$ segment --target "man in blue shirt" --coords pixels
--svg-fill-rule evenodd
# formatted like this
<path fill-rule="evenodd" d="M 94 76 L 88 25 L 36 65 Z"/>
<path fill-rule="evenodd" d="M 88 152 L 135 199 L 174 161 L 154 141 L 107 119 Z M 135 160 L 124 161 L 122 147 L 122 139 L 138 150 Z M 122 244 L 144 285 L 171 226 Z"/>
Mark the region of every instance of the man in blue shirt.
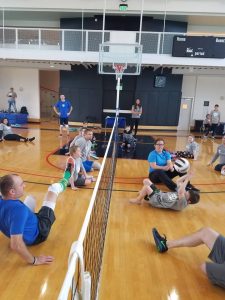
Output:
<path fill-rule="evenodd" d="M 31 196 L 27 197 L 23 203 L 18 199 L 23 196 L 25 185 L 21 177 L 15 174 L 4 175 L 0 180 L 0 190 L 2 197 L 0 200 L 0 231 L 6 236 L 10 238 L 10 248 L 17 253 L 28 263 L 33 265 L 50 264 L 54 259 L 53 257 L 44 255 L 36 256 L 32 255 L 26 246 L 38 244 L 46 240 L 50 231 L 51 227 L 55 220 L 54 211 L 58 194 L 62 192 L 67 186 L 68 180 L 64 178 L 59 183 L 55 183 L 49 186 L 48 191 L 45 197 L 41 208 L 38 213 L 34 214 L 35 204 L 35 199 Z"/>
<path fill-rule="evenodd" d="M 70 101 L 64 98 L 66 97 L 62 94 L 60 96 L 60 100 L 55 104 L 53 108 L 55 112 L 59 117 L 60 125 L 59 129 L 60 131 L 60 136 L 62 136 L 62 131 L 64 126 L 65 127 L 67 132 L 67 136 L 69 136 L 69 129 L 68 122 L 68 118 L 71 113 L 73 109 L 73 108 Z"/>

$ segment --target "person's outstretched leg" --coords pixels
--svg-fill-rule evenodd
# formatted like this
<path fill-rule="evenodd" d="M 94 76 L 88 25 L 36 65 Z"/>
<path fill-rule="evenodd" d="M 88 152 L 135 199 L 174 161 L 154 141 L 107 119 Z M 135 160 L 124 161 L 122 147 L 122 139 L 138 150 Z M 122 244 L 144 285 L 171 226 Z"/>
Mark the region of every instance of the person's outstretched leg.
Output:
<path fill-rule="evenodd" d="M 137 204 L 141 204 L 145 196 L 152 194 L 153 191 L 150 186 L 146 185 L 145 184 L 139 192 L 139 196 L 138 194 L 137 198 L 131 199 L 129 201 L 130 203 Z"/>
<path fill-rule="evenodd" d="M 156 228 L 153 228 L 153 236 L 155 240 L 155 243 L 159 252 L 164 252 L 168 250 L 169 249 L 181 247 L 195 247 L 204 244 L 211 250 L 216 240 L 219 235 L 219 233 L 218 233 L 212 229 L 207 227 L 199 230 L 189 235 L 187 235 L 179 239 L 175 240 L 167 240 L 165 236 L 164 237 L 159 234 Z"/>
<path fill-rule="evenodd" d="M 57 183 L 55 183 L 49 186 L 48 191 L 45 196 L 43 202 L 42 206 L 46 206 L 50 208 L 54 211 L 56 203 L 56 202 L 58 195 L 66 189 L 68 182 L 68 180 L 64 178 Z"/>
<path fill-rule="evenodd" d="M 177 187 L 176 183 L 169 177 L 166 171 L 162 170 L 156 170 L 152 172 L 149 175 L 150 180 L 154 183 L 158 183 L 161 182 L 165 184 L 171 191 L 176 191 Z"/>

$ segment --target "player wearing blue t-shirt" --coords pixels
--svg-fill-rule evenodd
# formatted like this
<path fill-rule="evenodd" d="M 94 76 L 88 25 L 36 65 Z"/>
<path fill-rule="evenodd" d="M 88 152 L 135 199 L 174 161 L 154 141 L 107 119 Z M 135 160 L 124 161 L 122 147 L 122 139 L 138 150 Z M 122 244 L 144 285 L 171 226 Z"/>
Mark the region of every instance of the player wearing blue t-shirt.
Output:
<path fill-rule="evenodd" d="M 46 240 L 50 231 L 51 227 L 55 220 L 54 211 L 58 194 L 66 188 L 68 182 L 66 179 L 62 179 L 59 183 L 55 183 L 48 187 L 48 191 L 45 197 L 41 208 L 38 213 L 34 214 L 35 204 L 35 200 L 32 196 L 28 196 L 23 203 L 19 199 L 23 194 L 25 185 L 21 177 L 15 174 L 3 176 L 0 180 L 0 189 L 2 197 L 0 197 L 0 231 L 5 235 L 10 238 L 10 247 L 17 253 L 27 262 L 34 265 L 48 264 L 52 262 L 54 258 L 51 256 L 39 255 L 41 256 L 33 256 L 28 249 L 26 245 L 34 245 L 42 242 Z"/>
<path fill-rule="evenodd" d="M 177 184 L 171 179 L 177 176 L 181 176 L 185 175 L 176 171 L 173 166 L 170 153 L 168 151 L 164 150 L 164 145 L 165 143 L 163 139 L 159 138 L 157 139 L 156 139 L 154 144 L 155 150 L 154 150 L 149 153 L 148 160 L 150 166 L 149 171 L 149 179 L 154 183 L 164 183 L 170 190 L 175 191 L 177 190 Z M 187 185 L 187 189 L 191 189 L 196 190 L 190 183 Z"/>
<path fill-rule="evenodd" d="M 62 132 L 64 125 L 67 131 L 67 135 L 69 135 L 69 129 L 68 122 L 68 118 L 71 113 L 73 109 L 73 108 L 70 101 L 66 99 L 64 95 L 60 95 L 60 100 L 55 104 L 53 108 L 56 114 L 59 116 L 60 126 L 59 131 L 60 129 L 60 136 L 62 136 Z"/>

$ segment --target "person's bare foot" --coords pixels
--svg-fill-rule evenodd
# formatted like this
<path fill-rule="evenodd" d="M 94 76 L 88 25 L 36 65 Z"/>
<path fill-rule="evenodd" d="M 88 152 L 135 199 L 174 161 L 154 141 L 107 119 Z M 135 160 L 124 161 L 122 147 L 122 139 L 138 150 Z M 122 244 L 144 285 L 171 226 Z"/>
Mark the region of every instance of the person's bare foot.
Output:
<path fill-rule="evenodd" d="M 133 204 L 137 204 L 140 205 L 141 203 L 141 201 L 136 199 L 129 199 L 129 202 Z"/>

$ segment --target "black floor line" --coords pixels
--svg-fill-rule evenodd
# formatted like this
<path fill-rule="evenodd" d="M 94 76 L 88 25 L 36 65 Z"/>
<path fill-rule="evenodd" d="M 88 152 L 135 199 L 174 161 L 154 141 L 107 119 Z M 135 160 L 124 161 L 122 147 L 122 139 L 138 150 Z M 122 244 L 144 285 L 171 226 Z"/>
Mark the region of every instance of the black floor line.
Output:
<path fill-rule="evenodd" d="M 112 192 L 131 192 L 136 193 L 140 191 L 138 190 L 134 190 L 118 189 L 112 189 Z M 202 194 L 214 194 L 225 193 L 225 191 L 214 191 L 210 192 L 204 191 L 199 192 Z M 25 181 L 23 182 L 36 184 L 40 185 L 44 185 L 48 186 L 51 184 L 45 183 L 36 182 L 30 181 Z M 93 187 L 83 187 L 79 188 L 82 190 L 83 189 L 92 190 L 95 188 Z M 101 190 L 109 190 L 107 189 L 98 189 Z"/>

